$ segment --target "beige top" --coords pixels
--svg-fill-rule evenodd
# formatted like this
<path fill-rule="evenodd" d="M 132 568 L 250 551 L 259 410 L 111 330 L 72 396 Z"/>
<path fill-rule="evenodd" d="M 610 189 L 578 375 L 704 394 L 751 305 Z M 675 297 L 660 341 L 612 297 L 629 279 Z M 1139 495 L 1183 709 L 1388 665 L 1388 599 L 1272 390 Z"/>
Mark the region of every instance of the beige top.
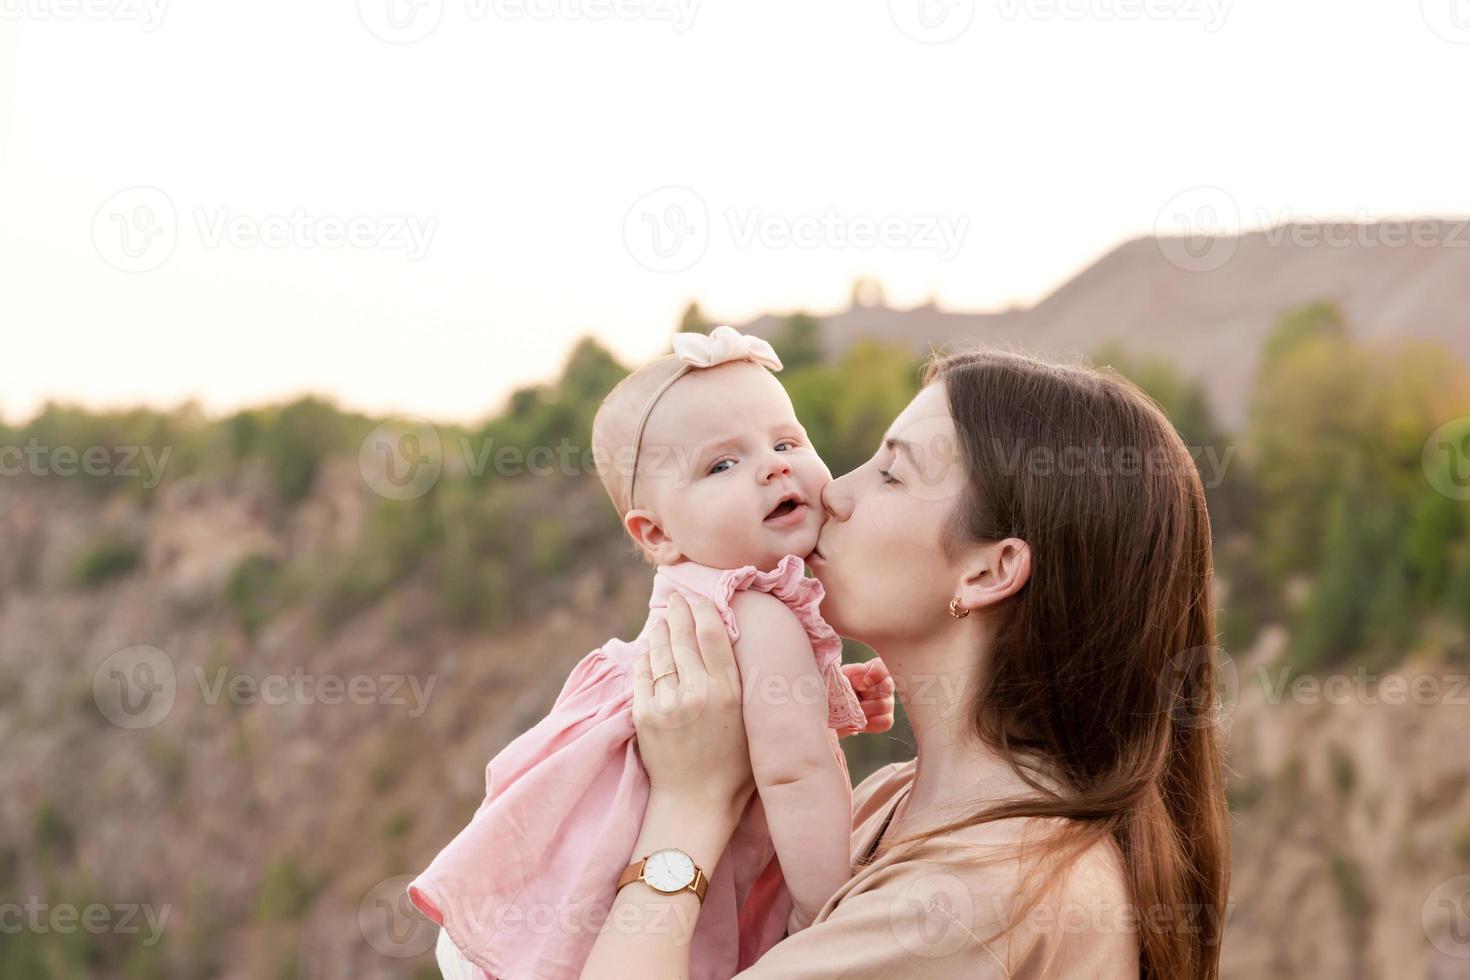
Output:
<path fill-rule="evenodd" d="M 998 848 L 1019 842 L 1033 820 L 1001 820 L 941 837 L 921 854 L 904 858 L 887 852 L 862 865 L 912 784 L 915 763 L 911 761 L 889 765 L 865 779 L 854 791 L 852 846 L 855 873 L 820 911 L 810 927 L 779 942 L 752 967 L 737 975 L 742 980 L 778 980 L 815 977 L 885 980 L 895 977 L 953 978 L 1085 978 L 1089 980 L 1136 980 L 1140 972 L 1135 922 L 1119 852 L 1112 842 L 1099 843 L 1082 855 L 1056 888 L 1006 935 L 993 939 L 1017 901 L 1023 867 L 1013 857 L 988 863 L 976 861 L 977 855 L 1005 853 Z"/>

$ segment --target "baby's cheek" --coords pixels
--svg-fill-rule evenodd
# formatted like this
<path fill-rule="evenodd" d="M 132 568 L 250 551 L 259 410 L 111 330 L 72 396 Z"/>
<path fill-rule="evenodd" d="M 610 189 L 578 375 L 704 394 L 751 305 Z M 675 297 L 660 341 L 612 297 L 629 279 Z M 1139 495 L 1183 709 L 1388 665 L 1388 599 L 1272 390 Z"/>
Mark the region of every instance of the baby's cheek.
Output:
<path fill-rule="evenodd" d="M 829 469 L 823 460 L 813 451 L 802 468 L 803 474 L 809 485 L 819 490 L 833 479 Z"/>

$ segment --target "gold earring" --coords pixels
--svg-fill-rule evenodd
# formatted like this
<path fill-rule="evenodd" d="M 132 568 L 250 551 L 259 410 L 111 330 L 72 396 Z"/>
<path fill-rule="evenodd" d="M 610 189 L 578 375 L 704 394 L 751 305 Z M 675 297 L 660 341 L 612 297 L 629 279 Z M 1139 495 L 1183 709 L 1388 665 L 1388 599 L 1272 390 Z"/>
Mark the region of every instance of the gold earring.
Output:
<path fill-rule="evenodd" d="M 969 615 L 970 609 L 960 607 L 960 597 L 956 596 L 950 602 L 948 607 L 951 616 L 960 619 Z"/>

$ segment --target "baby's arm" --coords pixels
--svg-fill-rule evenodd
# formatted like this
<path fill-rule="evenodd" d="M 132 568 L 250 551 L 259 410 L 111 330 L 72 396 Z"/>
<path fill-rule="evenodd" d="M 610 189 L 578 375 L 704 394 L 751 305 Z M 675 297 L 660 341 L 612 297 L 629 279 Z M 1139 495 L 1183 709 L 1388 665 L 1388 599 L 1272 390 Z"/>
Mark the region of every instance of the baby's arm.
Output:
<path fill-rule="evenodd" d="M 803 929 L 851 874 L 850 839 L 852 821 L 848 779 L 835 754 L 835 739 L 827 724 L 827 693 L 805 631 L 793 612 L 776 597 L 762 592 L 738 592 L 731 603 L 741 631 L 735 649 L 742 676 L 743 712 L 753 772 L 784 877 L 795 904 L 795 920 Z"/>

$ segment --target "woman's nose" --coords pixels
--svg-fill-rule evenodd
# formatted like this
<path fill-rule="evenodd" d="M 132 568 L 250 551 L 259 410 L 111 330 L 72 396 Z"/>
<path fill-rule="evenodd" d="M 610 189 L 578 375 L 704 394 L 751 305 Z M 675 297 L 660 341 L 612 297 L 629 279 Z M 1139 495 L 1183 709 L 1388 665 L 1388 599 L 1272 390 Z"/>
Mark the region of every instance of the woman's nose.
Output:
<path fill-rule="evenodd" d="M 820 498 L 822 506 L 828 518 L 841 521 L 846 520 L 851 514 L 851 498 L 847 491 L 848 482 L 852 474 L 850 473 L 842 477 L 831 480 L 822 489 Z"/>

